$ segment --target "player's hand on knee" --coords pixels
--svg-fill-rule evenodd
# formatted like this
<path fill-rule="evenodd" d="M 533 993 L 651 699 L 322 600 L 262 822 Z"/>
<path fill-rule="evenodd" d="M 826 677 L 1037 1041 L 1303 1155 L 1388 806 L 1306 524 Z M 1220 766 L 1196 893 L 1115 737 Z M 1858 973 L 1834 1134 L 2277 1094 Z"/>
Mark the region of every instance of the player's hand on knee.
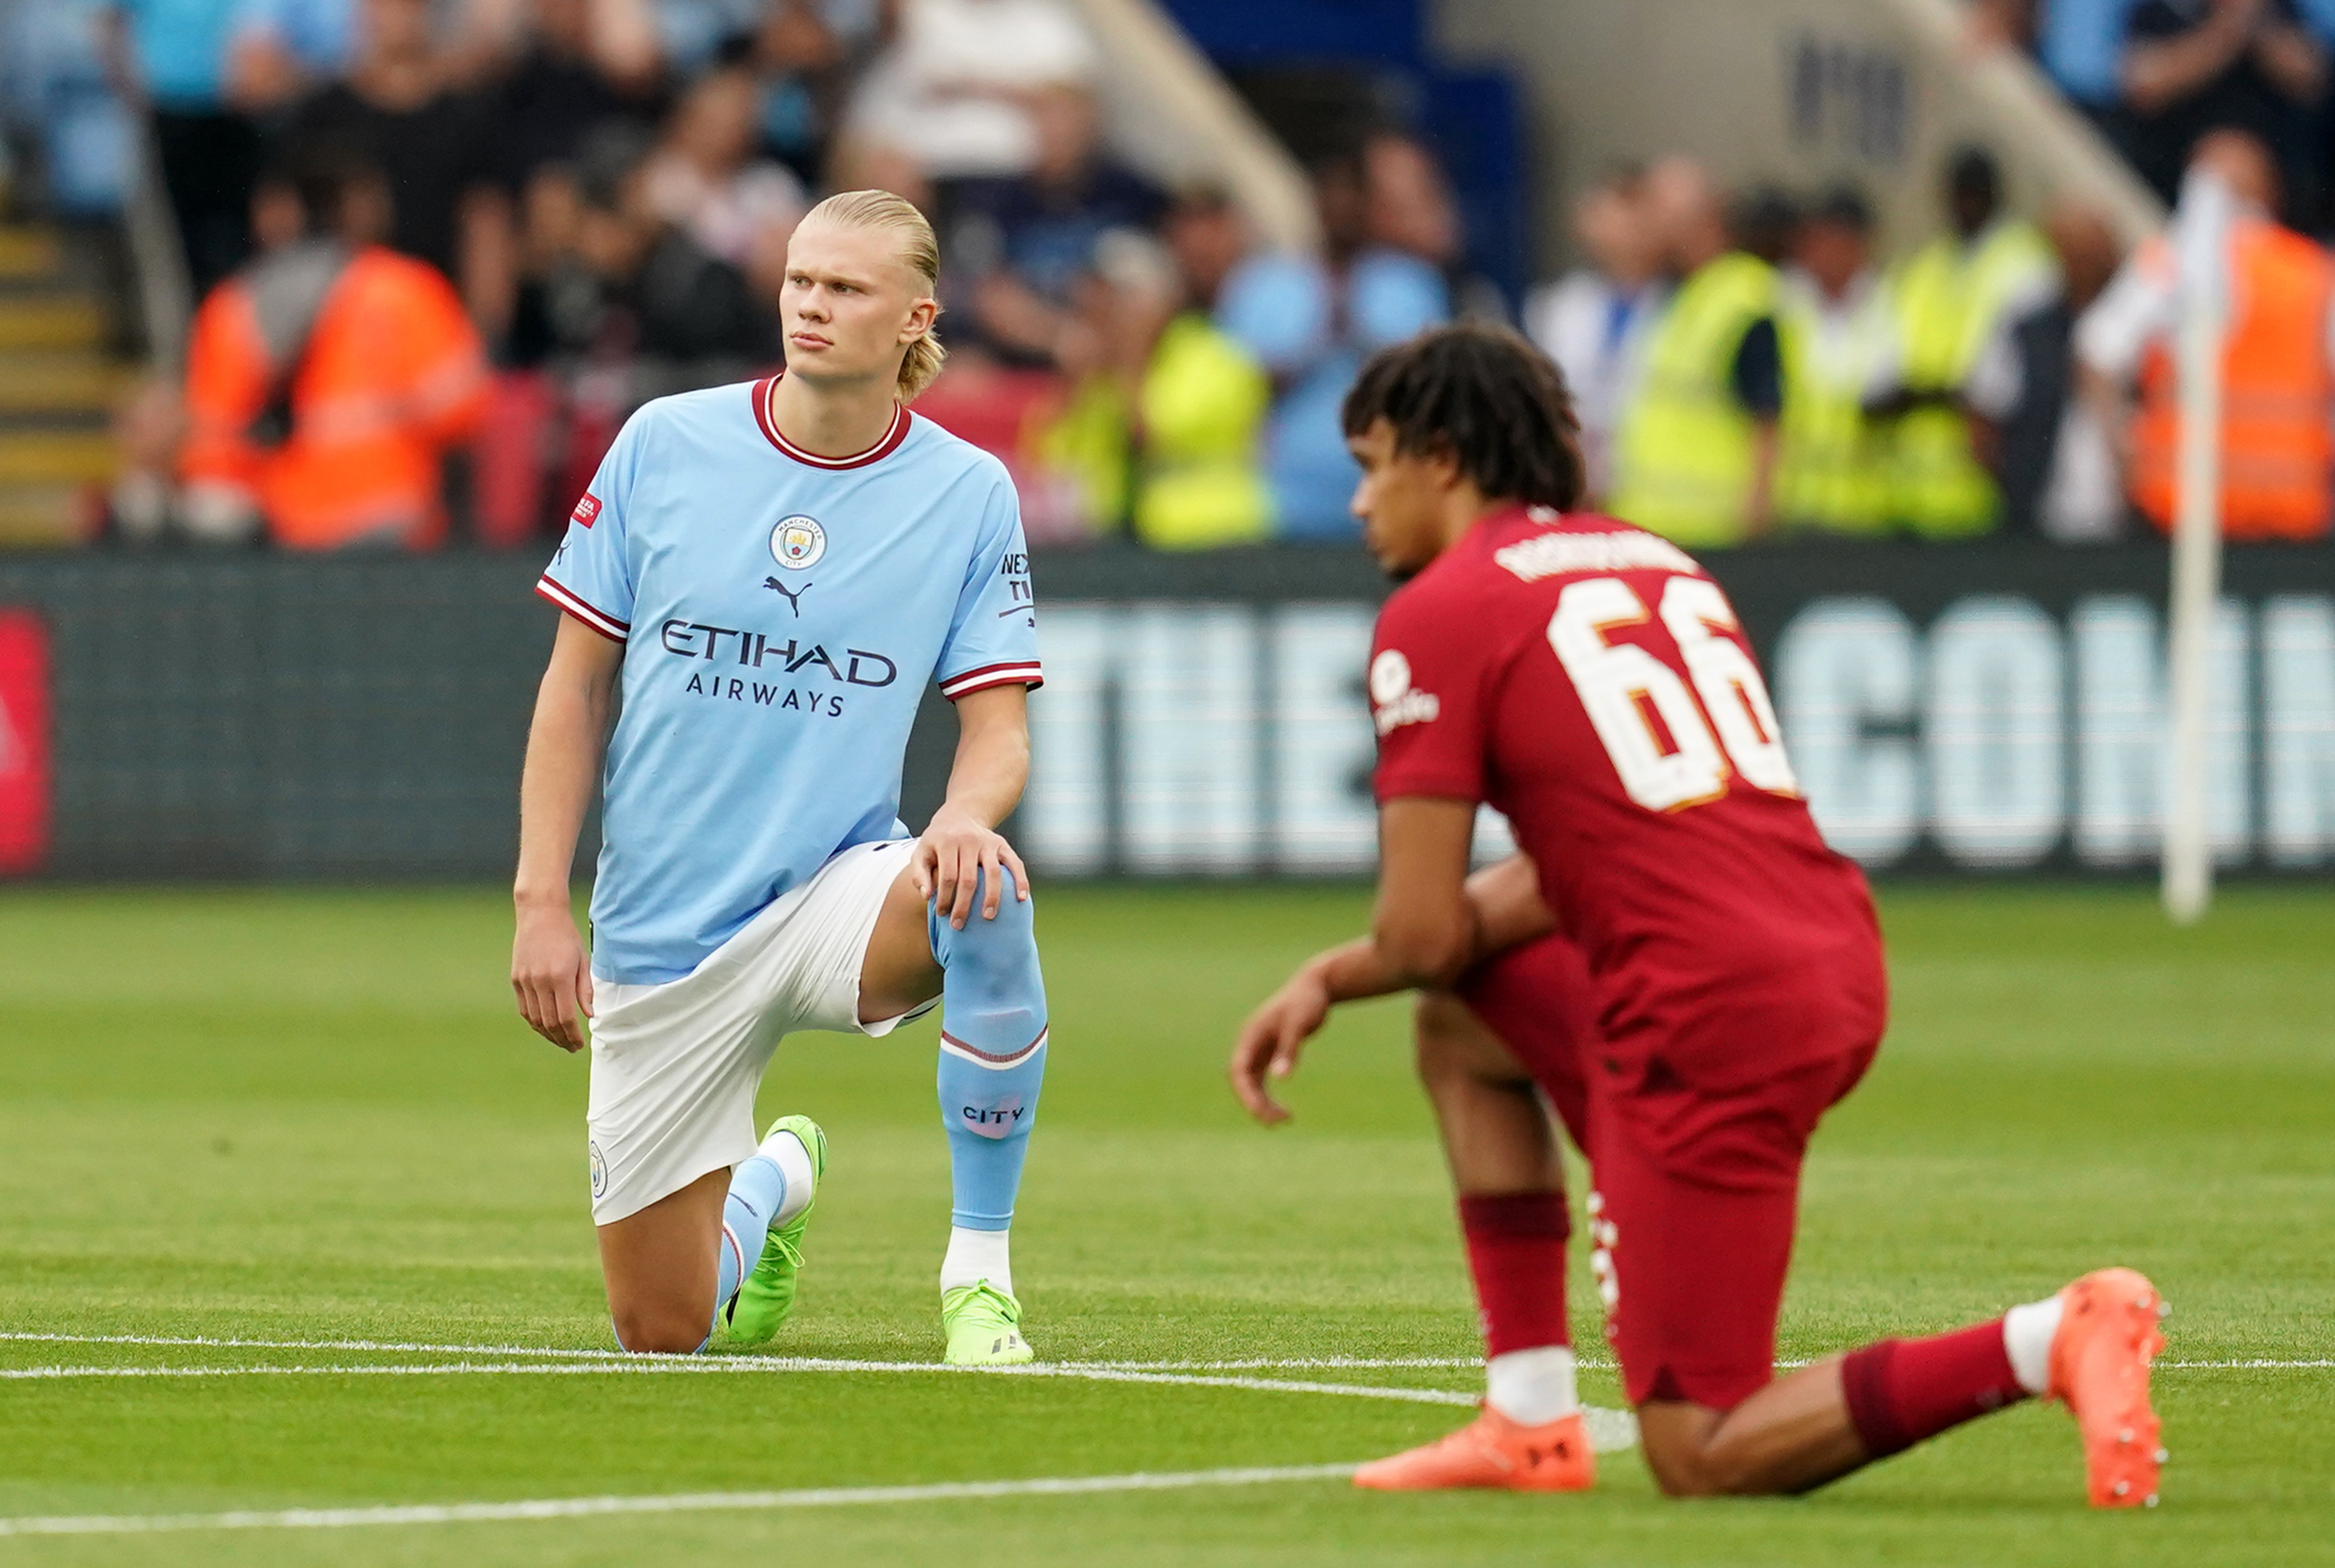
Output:
<path fill-rule="evenodd" d="M 1327 987 L 1310 967 L 1293 976 L 1250 1016 L 1237 1037 L 1227 1072 L 1235 1097 L 1255 1118 L 1269 1126 L 1288 1119 L 1292 1114 L 1274 1099 L 1269 1085 L 1293 1073 L 1305 1041 L 1323 1025 L 1331 1006 Z"/>
<path fill-rule="evenodd" d="M 977 890 L 982 917 L 994 920 L 1002 906 L 1003 871 L 1012 874 L 1017 901 L 1028 900 L 1028 873 L 1017 853 L 1002 835 L 968 814 L 945 807 L 935 817 L 919 841 L 912 865 L 913 881 L 920 895 L 942 913 L 953 928 L 963 929 L 972 912 Z"/>
<path fill-rule="evenodd" d="M 590 967 L 570 913 L 562 910 L 521 914 L 514 945 L 511 981 L 519 1011 L 528 1024 L 546 1039 L 571 1053 L 586 1046 L 586 1037 L 582 1020 L 594 1015 Z"/>

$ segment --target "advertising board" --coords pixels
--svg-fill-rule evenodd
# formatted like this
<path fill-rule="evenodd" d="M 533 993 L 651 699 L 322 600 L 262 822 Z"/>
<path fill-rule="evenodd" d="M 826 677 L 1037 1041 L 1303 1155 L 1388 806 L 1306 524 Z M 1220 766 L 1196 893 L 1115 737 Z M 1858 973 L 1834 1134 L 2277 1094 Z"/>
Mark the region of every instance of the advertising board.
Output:
<path fill-rule="evenodd" d="M 1 872 L 63 877 L 341 879 L 509 877 L 516 838 L 516 779 L 556 614 L 531 594 L 538 561 L 495 555 L 308 559 L 186 553 L 0 561 Z M 1953 547 L 1784 545 L 1710 557 L 1761 658 L 1798 778 L 1826 833 L 1877 873 L 2143 875 L 2154 867 L 2165 792 L 2164 547 L 2148 542 L 2087 551 L 2008 541 Z M 1032 698 L 1034 776 L 1011 831 L 1046 876 L 1357 876 L 1371 866 L 1371 732 L 1362 691 L 1371 623 L 1387 586 L 1358 550 L 1280 548 L 1171 556 L 1102 547 L 1039 556 L 1034 566 L 1045 687 Z M 2335 864 L 2335 549 L 2257 547 L 2229 551 L 2214 667 L 2214 833 L 2226 867 L 2305 876 Z M 929 692 L 903 770 L 902 817 L 919 828 L 943 794 L 955 736 L 950 707 Z"/>
<path fill-rule="evenodd" d="M 53 777 L 51 747 L 51 676 L 47 627 L 40 616 L 26 610 L 0 610 L 0 875 L 21 875 L 40 870 L 49 853 Z"/>

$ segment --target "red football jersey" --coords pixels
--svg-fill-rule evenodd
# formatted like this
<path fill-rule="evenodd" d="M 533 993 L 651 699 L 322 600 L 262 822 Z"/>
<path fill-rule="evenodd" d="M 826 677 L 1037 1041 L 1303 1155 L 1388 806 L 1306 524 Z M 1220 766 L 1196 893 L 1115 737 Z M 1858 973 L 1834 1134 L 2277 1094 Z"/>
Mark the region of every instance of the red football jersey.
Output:
<path fill-rule="evenodd" d="M 1389 600 L 1379 617 L 1368 685 L 1380 743 L 1377 798 L 1424 796 L 1488 803 L 1505 815 L 1536 866 L 1544 896 L 1589 960 L 1602 1038 L 1597 1072 L 1613 1090 L 1655 1099 L 1689 1083 L 1702 1096 L 1742 1094 L 1782 1071 L 1869 1051 L 1881 1033 L 1886 1004 L 1877 924 L 1860 870 L 1825 846 L 1798 792 L 1764 682 L 1724 594 L 1691 557 L 1660 537 L 1606 518 L 1522 508 L 1488 518 Z"/>

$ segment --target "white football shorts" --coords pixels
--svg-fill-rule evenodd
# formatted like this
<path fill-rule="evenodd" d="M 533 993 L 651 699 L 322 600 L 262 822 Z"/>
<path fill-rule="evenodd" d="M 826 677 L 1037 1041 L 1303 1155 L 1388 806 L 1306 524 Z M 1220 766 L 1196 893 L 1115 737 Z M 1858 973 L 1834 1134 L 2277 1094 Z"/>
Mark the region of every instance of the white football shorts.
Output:
<path fill-rule="evenodd" d="M 735 1166 L 759 1147 L 752 1109 L 761 1079 L 781 1037 L 804 1029 L 883 1035 L 930 1007 L 866 1026 L 857 1019 L 863 958 L 887 893 L 908 859 L 913 839 L 857 845 L 833 857 L 810 879 L 771 903 L 685 978 L 660 983 L 625 984 L 595 980 L 596 1014 L 590 1028 L 591 1074 L 587 1119 L 594 1222 L 602 1225 L 626 1217 L 716 1169 Z"/>

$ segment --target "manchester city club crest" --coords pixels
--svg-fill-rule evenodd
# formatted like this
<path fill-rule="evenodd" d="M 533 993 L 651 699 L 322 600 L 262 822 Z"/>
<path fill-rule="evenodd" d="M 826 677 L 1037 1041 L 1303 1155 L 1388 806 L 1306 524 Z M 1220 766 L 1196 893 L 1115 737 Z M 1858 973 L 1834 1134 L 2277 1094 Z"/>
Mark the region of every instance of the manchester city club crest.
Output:
<path fill-rule="evenodd" d="M 821 525 L 811 517 L 798 515 L 783 518 L 775 526 L 770 540 L 771 554 L 780 566 L 791 570 L 804 570 L 813 566 L 822 557 L 827 546 L 827 537 Z"/>

